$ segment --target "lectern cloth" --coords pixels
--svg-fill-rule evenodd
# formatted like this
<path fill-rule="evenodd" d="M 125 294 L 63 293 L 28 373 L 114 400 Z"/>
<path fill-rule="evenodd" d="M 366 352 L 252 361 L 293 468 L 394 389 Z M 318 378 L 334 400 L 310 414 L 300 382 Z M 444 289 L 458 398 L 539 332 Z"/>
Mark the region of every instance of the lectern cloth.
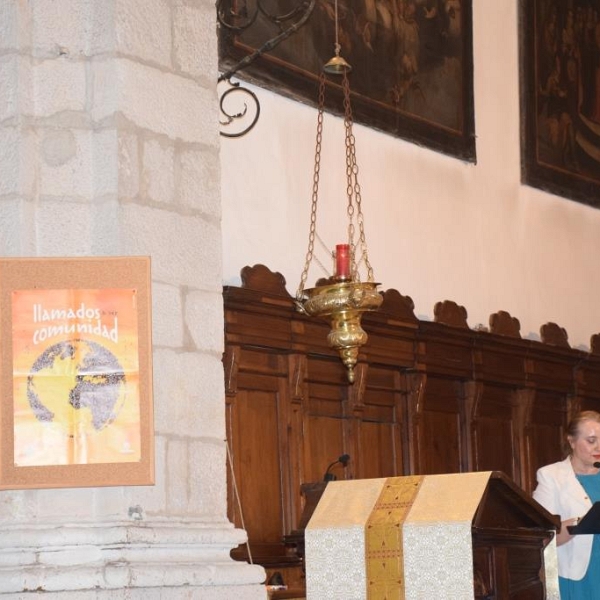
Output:
<path fill-rule="evenodd" d="M 328 484 L 305 530 L 306 589 L 308 598 L 316 600 L 364 600 L 366 596 L 365 543 L 365 525 L 380 495 L 386 478 L 346 481 L 333 481 Z"/>
<path fill-rule="evenodd" d="M 415 600 L 451 597 L 455 600 L 473 600 L 473 568 L 471 528 L 473 518 L 489 480 L 490 472 L 333 482 L 329 483 L 305 531 L 307 599 L 316 600 L 328 599 L 337 600 Z"/>
<path fill-rule="evenodd" d="M 470 473 L 426 476 L 419 490 L 418 496 L 411 509 L 403 526 L 406 599 L 449 598 L 456 600 L 473 600 L 473 575 L 472 522 L 489 480 L 491 472 Z"/>

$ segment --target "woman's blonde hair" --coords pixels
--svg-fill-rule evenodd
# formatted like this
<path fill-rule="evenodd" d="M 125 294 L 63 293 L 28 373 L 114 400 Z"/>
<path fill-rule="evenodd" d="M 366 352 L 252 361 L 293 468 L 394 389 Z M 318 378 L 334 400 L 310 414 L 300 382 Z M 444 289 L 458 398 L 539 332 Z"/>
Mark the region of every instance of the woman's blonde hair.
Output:
<path fill-rule="evenodd" d="M 574 440 L 580 434 L 580 425 L 585 421 L 592 421 L 600 423 L 600 413 L 596 411 L 588 410 L 579 413 L 574 416 L 569 423 L 566 430 L 565 452 L 568 456 L 572 455 L 572 448 L 570 444 L 570 440 Z"/>

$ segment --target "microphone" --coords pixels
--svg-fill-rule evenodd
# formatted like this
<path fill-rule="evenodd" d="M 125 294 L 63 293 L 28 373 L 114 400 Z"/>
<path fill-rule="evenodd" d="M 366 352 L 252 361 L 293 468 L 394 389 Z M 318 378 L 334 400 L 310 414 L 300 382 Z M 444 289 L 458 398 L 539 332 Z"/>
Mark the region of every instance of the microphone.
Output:
<path fill-rule="evenodd" d="M 343 454 L 336 460 L 331 463 L 327 468 L 324 477 L 323 481 L 327 482 L 329 481 L 333 481 L 337 479 L 336 475 L 330 472 L 331 468 L 337 464 L 341 464 L 346 467 L 350 459 L 350 455 L 346 454 Z"/>
<path fill-rule="evenodd" d="M 595 468 L 599 468 L 600 470 L 600 462 L 598 461 L 596 462 L 594 462 L 593 465 Z"/>

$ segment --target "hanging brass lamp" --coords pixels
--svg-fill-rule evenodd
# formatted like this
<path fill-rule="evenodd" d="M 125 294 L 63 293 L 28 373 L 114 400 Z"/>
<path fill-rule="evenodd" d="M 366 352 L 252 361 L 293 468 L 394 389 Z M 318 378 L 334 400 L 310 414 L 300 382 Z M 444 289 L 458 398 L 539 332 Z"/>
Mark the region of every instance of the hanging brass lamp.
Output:
<path fill-rule="evenodd" d="M 351 67 L 340 54 L 340 47 L 337 41 L 337 4 L 336 0 L 336 34 L 335 55 L 324 67 L 320 77 L 319 90 L 317 130 L 309 238 L 305 263 L 296 297 L 296 305 L 299 311 L 307 315 L 325 319 L 330 322 L 331 330 L 328 336 L 328 345 L 337 350 L 347 370 L 347 378 L 350 383 L 354 383 L 354 368 L 358 359 L 359 350 L 367 341 L 367 335 L 360 325 L 364 312 L 376 310 L 382 304 L 382 297 L 378 292 L 369 258 L 364 228 L 361 193 L 358 177 L 358 168 L 355 151 L 355 140 L 352 130 L 353 121 L 348 76 Z M 346 190 L 348 227 L 346 243 L 337 244 L 332 254 L 334 275 L 318 282 L 316 287 L 305 289 L 309 269 L 313 260 L 315 247 L 319 180 L 320 172 L 326 73 L 341 77 L 344 103 L 345 149 L 347 185 Z M 367 281 L 361 281 L 359 266 L 366 269 Z"/>

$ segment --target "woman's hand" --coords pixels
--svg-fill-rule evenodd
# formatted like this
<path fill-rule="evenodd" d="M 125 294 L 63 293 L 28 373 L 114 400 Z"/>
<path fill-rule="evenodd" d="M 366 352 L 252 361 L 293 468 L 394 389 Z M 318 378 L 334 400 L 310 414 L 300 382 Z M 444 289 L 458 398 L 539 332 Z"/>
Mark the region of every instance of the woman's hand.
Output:
<path fill-rule="evenodd" d="M 557 546 L 559 546 L 570 541 L 574 536 L 567 531 L 567 526 L 572 526 L 577 525 L 580 519 L 579 517 L 575 517 L 561 522 L 561 529 L 557 535 L 556 540 Z"/>

